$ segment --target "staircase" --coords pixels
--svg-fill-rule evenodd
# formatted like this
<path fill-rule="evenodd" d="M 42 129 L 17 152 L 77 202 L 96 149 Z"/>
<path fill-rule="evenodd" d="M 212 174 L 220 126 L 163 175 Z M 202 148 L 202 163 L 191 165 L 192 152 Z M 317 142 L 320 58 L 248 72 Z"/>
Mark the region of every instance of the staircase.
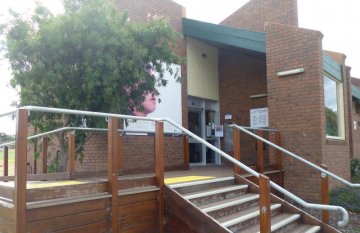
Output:
<path fill-rule="evenodd" d="M 257 186 L 241 177 L 238 176 L 234 177 L 228 177 L 196 182 L 175 184 L 166 187 L 166 206 L 169 216 L 177 218 L 190 228 L 191 232 L 206 233 L 234 232 L 251 233 L 260 232 L 259 221 L 259 196 Z M 293 233 L 338 232 L 337 230 L 308 215 L 295 207 L 287 203 L 283 200 L 272 195 L 271 198 L 271 232 L 288 233 Z"/>

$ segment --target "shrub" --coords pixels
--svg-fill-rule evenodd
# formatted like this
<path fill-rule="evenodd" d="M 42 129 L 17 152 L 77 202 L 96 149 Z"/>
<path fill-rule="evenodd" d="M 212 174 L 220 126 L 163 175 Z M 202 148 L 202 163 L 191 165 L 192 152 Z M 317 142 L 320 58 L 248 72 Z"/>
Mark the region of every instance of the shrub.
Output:
<path fill-rule="evenodd" d="M 352 177 L 356 176 L 360 176 L 360 160 L 358 159 L 352 159 L 350 165 L 351 171 L 351 175 Z"/>
<path fill-rule="evenodd" d="M 360 189 L 358 188 L 340 188 L 330 192 L 330 204 L 332 205 L 336 205 L 341 206 L 348 210 L 349 211 L 353 212 L 360 213 Z"/>

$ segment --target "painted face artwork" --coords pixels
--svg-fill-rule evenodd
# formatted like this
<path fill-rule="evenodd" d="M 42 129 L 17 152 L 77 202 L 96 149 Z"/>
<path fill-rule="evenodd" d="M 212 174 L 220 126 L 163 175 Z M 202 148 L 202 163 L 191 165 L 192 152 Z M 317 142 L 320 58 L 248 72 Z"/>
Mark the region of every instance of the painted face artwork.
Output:
<path fill-rule="evenodd" d="M 144 101 L 141 104 L 141 110 L 134 109 L 132 112 L 133 115 L 138 116 L 146 116 L 156 110 L 157 102 L 157 96 L 152 92 L 147 92 L 144 97 Z M 145 71 L 152 76 L 154 76 L 154 70 L 153 66 L 149 63 L 144 66 Z"/>
<path fill-rule="evenodd" d="M 145 98 L 143 102 L 141 103 L 142 109 L 142 111 L 137 111 L 136 108 L 133 112 L 133 115 L 138 116 L 146 116 L 151 113 L 155 111 L 156 109 L 157 101 L 157 97 L 153 94 L 155 93 L 148 92 L 145 96 Z"/>

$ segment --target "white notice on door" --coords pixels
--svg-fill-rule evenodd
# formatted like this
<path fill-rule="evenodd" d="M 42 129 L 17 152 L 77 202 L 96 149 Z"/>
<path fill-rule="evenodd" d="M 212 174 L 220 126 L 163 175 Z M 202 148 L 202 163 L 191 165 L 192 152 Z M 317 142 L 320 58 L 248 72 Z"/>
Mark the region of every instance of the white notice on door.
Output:
<path fill-rule="evenodd" d="M 258 108 L 256 109 L 251 109 L 250 112 L 250 127 L 254 128 L 258 128 L 269 127 L 268 116 L 268 108 Z"/>

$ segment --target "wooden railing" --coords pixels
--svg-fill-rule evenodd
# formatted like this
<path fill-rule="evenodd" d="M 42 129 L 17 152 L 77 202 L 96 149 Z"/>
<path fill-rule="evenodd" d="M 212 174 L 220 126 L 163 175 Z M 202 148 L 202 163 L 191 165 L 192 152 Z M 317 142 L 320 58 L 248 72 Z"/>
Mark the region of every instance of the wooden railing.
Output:
<path fill-rule="evenodd" d="M 19 109 L 17 113 L 15 149 L 15 163 L 14 186 L 14 210 L 15 218 L 14 228 L 15 232 L 26 232 L 27 217 L 26 202 L 26 189 L 27 175 L 26 171 L 27 161 L 27 156 L 28 112 L 26 109 Z M 119 162 L 118 158 L 119 153 L 122 149 L 121 137 L 118 132 L 119 127 L 118 118 L 109 118 L 108 123 L 108 183 L 108 193 L 111 194 L 111 219 L 112 232 L 118 232 L 118 180 Z M 157 121 L 155 129 L 155 169 L 156 183 L 159 188 L 159 232 L 164 233 L 164 215 L 165 211 L 164 206 L 164 127 L 163 122 Z M 74 178 L 75 166 L 75 137 L 74 133 L 68 133 L 69 147 L 69 168 L 70 178 Z M 47 170 L 46 163 L 47 147 L 47 137 L 43 138 L 43 154 L 42 169 L 45 174 Z M 4 152 L 4 176 L 8 176 L 8 149 L 5 145 Z"/>
<path fill-rule="evenodd" d="M 265 172 L 264 153 L 264 142 L 260 140 L 257 140 L 256 142 L 257 154 L 256 171 L 262 174 Z M 233 128 L 233 148 L 234 158 L 239 161 L 241 162 L 241 139 L 240 130 L 236 128 Z M 276 131 L 268 131 L 269 133 L 269 140 L 274 140 L 275 145 L 281 146 L 281 136 L 280 132 Z M 274 154 L 275 156 L 275 167 L 278 171 L 283 169 L 282 164 L 282 156 L 281 151 L 277 150 L 276 149 Z M 256 129 L 256 133 L 259 137 L 263 137 L 264 135 L 264 130 L 260 129 Z M 240 174 L 244 172 L 237 166 L 234 166 L 234 171 L 236 174 Z M 268 148 L 267 151 L 267 156 L 269 159 L 270 155 L 270 148 Z M 270 134 L 273 134 L 273 137 L 270 137 Z"/>
<path fill-rule="evenodd" d="M 27 179 L 26 168 L 27 162 L 26 158 L 27 154 L 28 114 L 28 109 L 17 109 L 16 128 L 15 157 L 14 195 L 15 232 L 25 232 L 27 215 L 26 208 L 26 183 Z M 121 145 L 121 139 L 118 133 L 119 126 L 118 121 L 118 117 L 109 117 L 108 124 L 108 193 L 112 195 L 111 206 L 112 226 L 115 233 L 118 228 L 117 219 L 118 209 L 117 205 L 118 201 L 118 173 L 119 163 L 117 155 L 122 150 Z M 223 156 L 235 164 L 237 164 L 234 170 L 240 170 L 241 167 L 259 178 L 260 206 L 260 213 L 261 233 L 269 232 L 270 220 L 270 185 L 286 193 L 286 191 L 276 185 L 265 176 L 257 173 L 239 162 L 241 158 L 240 153 L 240 143 L 235 143 L 240 141 L 240 132 L 234 127 L 234 154 L 235 160 L 224 152 L 205 142 L 205 145 Z M 155 120 L 155 168 L 156 182 L 159 188 L 159 231 L 164 232 L 164 143 L 164 127 L 162 121 Z M 323 193 L 328 193 L 328 181 L 326 176 L 322 176 Z M 281 153 L 277 153 L 276 164 L 278 168 L 282 168 L 281 159 Z M 181 127 L 184 132 L 190 136 L 200 141 L 202 140 L 187 130 Z M 70 160 L 70 177 L 75 168 L 74 160 Z M 324 221 L 328 221 L 328 211 L 323 211 L 323 217 Z M 280 135 L 275 137 L 278 144 L 280 144 Z M 184 164 L 188 163 L 188 159 L 185 155 L 184 160 Z M 75 146 L 75 142 L 70 142 L 71 147 Z M 324 198 L 323 203 L 328 202 L 328 198 Z M 175 125 L 171 120 L 167 119 L 168 122 Z M 258 142 L 258 149 L 262 145 Z M 187 150 L 184 142 L 184 151 Z M 307 204 L 312 207 L 316 204 Z M 259 164 L 259 169 L 264 165 Z M 73 140 L 71 135 L 69 135 L 71 141 Z M 287 193 L 290 198 L 292 194 Z M 342 207 L 335 207 L 338 210 Z M 187 138 L 182 140 L 186 142 Z"/>
<path fill-rule="evenodd" d="M 271 226 L 270 204 L 270 200 L 269 198 L 271 190 L 270 187 L 270 179 L 266 176 L 262 174 L 265 172 L 263 146 L 264 142 L 258 139 L 256 143 L 257 153 L 257 163 L 256 167 L 258 172 L 261 173 L 259 177 L 259 196 L 260 194 L 259 206 L 260 216 L 259 214 L 260 226 L 260 233 L 269 233 Z M 321 191 L 320 195 L 321 197 L 321 204 L 325 205 L 329 205 L 329 180 L 327 174 L 321 173 L 321 183 L 320 181 Z M 241 142 L 240 130 L 236 128 L 233 128 L 233 142 L 234 158 L 241 162 Z M 275 167 L 279 170 L 283 170 L 282 159 L 282 155 L 280 150 L 275 150 Z M 273 131 L 274 135 L 274 144 L 281 146 L 281 134 L 277 131 Z M 329 223 L 330 214 L 328 210 L 322 210 L 322 221 L 327 224 Z M 238 165 L 234 165 L 234 173 L 239 174 L 244 173 Z M 256 129 L 256 135 L 263 138 L 264 134 L 262 129 Z M 326 170 L 328 170 L 328 167 L 322 163 L 321 167 Z M 268 157 L 270 154 L 269 149 L 268 151 Z M 268 141 L 271 141 L 270 137 Z"/>

